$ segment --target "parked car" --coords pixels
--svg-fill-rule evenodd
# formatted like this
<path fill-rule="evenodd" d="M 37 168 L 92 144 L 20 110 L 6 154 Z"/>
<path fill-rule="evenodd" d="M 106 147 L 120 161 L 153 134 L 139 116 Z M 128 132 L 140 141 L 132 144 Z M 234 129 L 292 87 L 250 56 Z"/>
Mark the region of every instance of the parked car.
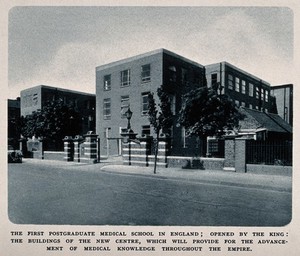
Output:
<path fill-rule="evenodd" d="M 8 163 L 22 163 L 22 158 L 23 156 L 21 151 L 20 150 L 16 150 L 12 147 L 14 146 L 8 145 Z"/>

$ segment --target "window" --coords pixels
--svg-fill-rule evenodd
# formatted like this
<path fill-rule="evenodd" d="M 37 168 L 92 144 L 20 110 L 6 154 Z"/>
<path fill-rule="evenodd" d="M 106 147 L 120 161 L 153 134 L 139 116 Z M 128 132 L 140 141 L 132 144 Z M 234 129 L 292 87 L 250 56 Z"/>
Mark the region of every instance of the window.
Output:
<path fill-rule="evenodd" d="M 105 99 L 104 98 L 103 111 L 104 119 L 106 120 L 111 118 L 111 99 L 109 98 Z"/>
<path fill-rule="evenodd" d="M 260 88 L 256 87 L 256 99 L 259 99 L 259 95 L 260 91 L 259 93 L 259 89 Z"/>
<path fill-rule="evenodd" d="M 261 88 L 261 101 L 264 101 L 264 90 L 265 89 Z"/>
<path fill-rule="evenodd" d="M 241 102 L 241 106 L 244 107 L 246 106 L 245 102 Z"/>
<path fill-rule="evenodd" d="M 216 74 L 211 74 L 211 86 L 212 86 L 217 83 L 217 74 L 215 73 Z"/>
<path fill-rule="evenodd" d="M 169 66 L 169 80 L 172 82 L 176 82 L 177 78 L 176 71 L 176 67 L 174 66 Z"/>
<path fill-rule="evenodd" d="M 232 75 L 228 75 L 228 89 L 233 90 L 233 86 L 234 82 L 233 83 L 234 80 Z"/>
<path fill-rule="evenodd" d="M 242 93 L 245 94 L 246 92 L 246 81 L 244 80 L 242 80 Z"/>
<path fill-rule="evenodd" d="M 269 100 L 269 91 L 266 90 L 265 93 L 265 101 L 268 102 Z"/>
<path fill-rule="evenodd" d="M 111 75 L 105 75 L 103 79 L 103 86 L 104 90 L 110 90 L 111 88 Z"/>
<path fill-rule="evenodd" d="M 130 84 L 130 69 L 125 70 L 121 71 L 121 87 L 129 86 Z"/>
<path fill-rule="evenodd" d="M 181 81 L 183 85 L 186 85 L 188 82 L 188 70 L 184 68 L 181 68 Z"/>
<path fill-rule="evenodd" d="M 123 118 L 127 117 L 125 115 L 125 113 L 127 110 L 129 106 L 129 95 L 125 95 L 127 96 L 121 96 L 121 117 Z"/>
<path fill-rule="evenodd" d="M 235 100 L 235 104 L 238 108 L 240 105 L 240 104 L 238 100 Z"/>
<path fill-rule="evenodd" d="M 253 105 L 251 104 L 249 104 L 249 108 L 252 109 L 253 109 Z"/>
<path fill-rule="evenodd" d="M 253 91 L 254 87 L 252 83 L 249 83 L 249 96 L 252 97 L 253 97 Z"/>
<path fill-rule="evenodd" d="M 148 98 L 149 92 L 145 92 L 141 94 L 142 98 L 142 115 L 147 115 L 148 113 L 148 103 L 149 99 Z"/>
<path fill-rule="evenodd" d="M 235 91 L 239 92 L 240 90 L 240 80 L 237 76 L 235 79 Z"/>
<path fill-rule="evenodd" d="M 142 128 L 141 135 L 144 136 L 150 136 L 150 130 L 151 132 L 150 125 L 143 125 Z"/>
<path fill-rule="evenodd" d="M 176 96 L 174 95 L 170 95 L 170 105 L 172 114 L 175 115 L 176 113 Z"/>
<path fill-rule="evenodd" d="M 149 82 L 151 79 L 151 73 L 150 64 L 146 64 L 148 65 L 143 65 L 141 68 L 141 79 L 142 83 Z"/>

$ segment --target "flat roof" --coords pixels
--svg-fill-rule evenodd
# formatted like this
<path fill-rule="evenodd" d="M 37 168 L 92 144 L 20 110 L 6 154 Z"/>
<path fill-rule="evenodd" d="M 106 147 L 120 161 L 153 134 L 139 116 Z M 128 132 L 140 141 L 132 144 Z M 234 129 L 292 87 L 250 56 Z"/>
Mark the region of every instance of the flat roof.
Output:
<path fill-rule="evenodd" d="M 67 92 L 71 93 L 84 95 L 89 96 L 95 96 L 95 94 L 83 92 L 74 90 L 61 88 L 52 86 L 44 85 L 39 85 L 35 86 L 22 90 L 21 93 L 27 91 L 34 89 L 40 88 L 44 88 L 52 90 L 62 91 L 63 92 Z"/>
<path fill-rule="evenodd" d="M 163 48 L 159 48 L 161 49 L 158 49 L 141 54 L 130 57 L 116 61 L 102 65 L 96 67 L 96 71 L 98 71 L 110 68 L 115 66 L 118 65 L 124 64 L 130 62 L 143 58 L 157 54 L 161 53 L 162 54 L 164 53 L 177 58 L 194 65 L 199 67 L 203 68 L 204 66 L 196 62 L 186 58 L 182 56 L 170 51 Z"/>
<path fill-rule="evenodd" d="M 207 65 L 204 66 L 207 67 L 212 66 L 223 64 L 225 67 L 225 65 L 230 67 L 240 72 L 245 74 L 250 77 L 254 79 L 259 80 L 264 83 L 270 86 L 270 83 L 252 74 L 237 67 L 232 64 L 228 63 L 230 62 L 223 61 L 221 62 L 215 63 Z"/>

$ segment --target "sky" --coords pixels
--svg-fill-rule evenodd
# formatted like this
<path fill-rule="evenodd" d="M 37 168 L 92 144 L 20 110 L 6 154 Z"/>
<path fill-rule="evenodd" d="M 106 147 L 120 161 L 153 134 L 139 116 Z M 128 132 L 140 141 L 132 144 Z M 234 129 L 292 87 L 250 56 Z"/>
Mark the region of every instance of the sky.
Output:
<path fill-rule="evenodd" d="M 13 7 L 9 12 L 8 35 L 8 79 L 9 85 L 8 98 L 15 98 L 19 96 L 21 90 L 41 84 L 86 92 L 95 93 L 95 68 L 101 65 L 157 49 L 164 48 L 204 65 L 226 61 L 274 85 L 294 83 L 293 64 L 294 31 L 293 11 L 285 7 L 187 7 L 180 6 L 170 7 L 159 6 L 145 7 L 106 7 L 102 6 L 88 7 L 23 7 Z"/>

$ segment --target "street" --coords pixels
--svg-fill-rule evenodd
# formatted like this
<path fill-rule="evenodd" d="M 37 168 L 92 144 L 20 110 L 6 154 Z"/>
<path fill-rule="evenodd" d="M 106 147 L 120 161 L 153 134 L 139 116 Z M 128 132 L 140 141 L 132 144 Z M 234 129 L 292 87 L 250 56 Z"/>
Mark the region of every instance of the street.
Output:
<path fill-rule="evenodd" d="M 40 164 L 25 161 L 21 164 L 8 164 L 8 212 L 11 222 L 19 224 L 60 224 L 83 225 L 132 225 L 219 226 L 280 226 L 288 224 L 291 219 L 292 201 L 292 196 L 290 192 L 267 189 L 255 188 L 217 184 L 202 183 L 181 179 L 176 179 L 148 176 L 104 172 L 100 169 L 103 164 L 89 165 L 64 164 L 51 166 Z"/>

